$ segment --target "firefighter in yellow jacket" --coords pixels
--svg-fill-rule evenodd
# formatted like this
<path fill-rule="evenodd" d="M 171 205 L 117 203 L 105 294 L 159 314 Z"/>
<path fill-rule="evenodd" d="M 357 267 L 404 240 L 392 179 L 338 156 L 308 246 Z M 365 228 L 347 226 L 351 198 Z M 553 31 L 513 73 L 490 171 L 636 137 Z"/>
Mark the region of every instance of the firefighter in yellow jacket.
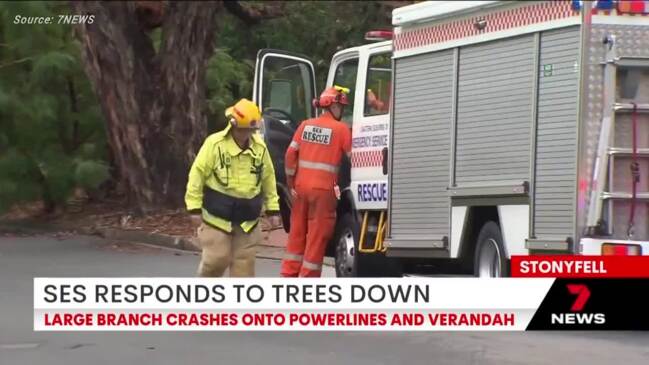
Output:
<path fill-rule="evenodd" d="M 275 172 L 268 150 L 260 135 L 255 133 L 262 120 L 259 109 L 255 103 L 243 98 L 225 112 L 230 124 L 223 130 L 209 136 L 200 149 L 190 171 L 185 199 L 187 210 L 202 221 L 198 231 L 198 241 L 202 251 L 198 275 L 206 277 L 221 277 L 229 266 L 231 277 L 254 277 L 256 246 L 262 241 L 259 223 L 260 215 L 264 210 L 268 216 L 270 225 L 276 228 L 280 223 L 278 196 L 276 190 Z"/>

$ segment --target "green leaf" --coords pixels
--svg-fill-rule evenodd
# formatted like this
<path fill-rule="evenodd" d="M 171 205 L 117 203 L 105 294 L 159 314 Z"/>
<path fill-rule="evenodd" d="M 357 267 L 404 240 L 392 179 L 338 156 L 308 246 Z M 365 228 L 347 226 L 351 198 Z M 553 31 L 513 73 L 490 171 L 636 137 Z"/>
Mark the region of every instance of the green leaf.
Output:
<path fill-rule="evenodd" d="M 86 160 L 78 163 L 75 168 L 74 177 L 77 185 L 87 189 L 95 189 L 110 177 L 109 173 L 108 166 L 101 162 L 97 161 Z"/>
<path fill-rule="evenodd" d="M 42 81 L 50 80 L 54 77 L 59 77 L 63 74 L 66 74 L 72 71 L 77 65 L 76 59 L 72 55 L 58 51 L 50 51 L 36 58 L 33 65 L 33 75 L 37 80 Z"/>
<path fill-rule="evenodd" d="M 33 200 L 38 198 L 40 189 L 37 185 L 37 180 L 33 173 L 33 161 L 18 152 L 17 150 L 11 148 L 4 153 L 0 155 L 0 212 L 7 209 L 13 204 L 19 202 Z"/>
<path fill-rule="evenodd" d="M 10 100 L 10 96 L 2 90 L 2 85 L 0 85 L 0 113 L 2 113 L 2 110 L 8 108 Z"/>
<path fill-rule="evenodd" d="M 6 136 L 4 132 L 0 132 L 0 153 L 2 153 L 9 145 L 9 140 L 7 136 Z"/>
<path fill-rule="evenodd" d="M 59 203 L 63 203 L 71 193 L 74 187 L 74 171 L 72 161 L 66 158 L 61 154 L 56 154 L 52 153 L 39 163 L 39 167 L 45 179 L 45 186 L 53 201 Z"/>

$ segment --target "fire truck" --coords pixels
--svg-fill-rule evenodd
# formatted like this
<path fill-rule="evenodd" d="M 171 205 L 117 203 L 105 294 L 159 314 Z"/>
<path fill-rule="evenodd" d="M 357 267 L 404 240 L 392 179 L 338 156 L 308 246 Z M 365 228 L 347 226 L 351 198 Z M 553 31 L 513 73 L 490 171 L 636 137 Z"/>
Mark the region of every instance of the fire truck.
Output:
<path fill-rule="evenodd" d="M 441 275 L 457 269 L 482 277 L 507 277 L 512 254 L 649 255 L 649 1 L 615 1 L 512 1 L 425 2 L 394 9 L 392 30 L 367 33 L 369 37 L 392 39 L 343 50 L 333 55 L 326 83 L 350 88 L 351 103 L 343 118 L 353 132 L 352 158 L 344 163 L 339 181 L 343 194 L 339 202 L 336 233 L 329 252 L 335 258 L 337 276 L 392 276 L 425 265 Z M 256 68 L 253 99 L 260 104 L 266 121 L 263 133 L 275 163 L 285 229 L 289 229 L 290 200 L 285 186 L 283 155 L 299 122 L 318 114 L 311 101 L 317 94 L 313 64 L 305 56 L 269 49 L 259 51 Z"/>

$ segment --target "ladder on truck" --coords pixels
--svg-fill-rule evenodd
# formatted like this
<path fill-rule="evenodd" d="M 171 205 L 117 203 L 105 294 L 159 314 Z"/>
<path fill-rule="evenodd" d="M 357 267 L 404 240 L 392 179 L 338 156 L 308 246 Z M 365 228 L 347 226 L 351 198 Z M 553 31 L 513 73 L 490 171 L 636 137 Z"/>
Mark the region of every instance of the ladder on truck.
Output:
<path fill-rule="evenodd" d="M 590 234 L 605 235 L 612 235 L 613 219 L 613 200 L 626 200 L 631 202 L 631 212 L 626 234 L 628 239 L 632 239 L 634 235 L 634 213 L 636 201 L 649 201 L 649 191 L 636 191 L 640 176 L 638 158 L 649 158 L 649 148 L 637 148 L 638 131 L 637 133 L 638 113 L 649 113 L 649 103 L 642 104 L 635 101 L 622 102 L 618 100 L 616 91 L 618 67 L 639 67 L 643 69 L 649 69 L 649 58 L 623 57 L 618 57 L 616 50 L 616 36 L 608 35 L 603 42 L 607 46 L 606 58 L 604 64 L 604 89 L 603 112 L 596 159 L 593 170 L 590 200 L 588 209 L 587 226 Z M 616 118 L 620 113 L 631 113 L 632 133 L 632 148 L 613 146 Z M 627 192 L 625 188 L 614 186 L 615 166 L 615 160 L 616 156 L 632 156 L 630 171 L 632 175 L 632 183 L 631 192 Z M 608 202 L 608 220 L 602 220 L 604 202 Z"/>

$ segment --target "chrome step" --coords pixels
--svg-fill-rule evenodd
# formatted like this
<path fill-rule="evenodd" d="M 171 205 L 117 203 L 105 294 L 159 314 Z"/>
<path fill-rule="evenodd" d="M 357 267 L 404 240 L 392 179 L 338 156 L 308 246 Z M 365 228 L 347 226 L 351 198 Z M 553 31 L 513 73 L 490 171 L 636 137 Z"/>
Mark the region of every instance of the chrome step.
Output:
<path fill-rule="evenodd" d="M 631 193 L 621 192 L 603 192 L 602 195 L 602 199 L 628 200 L 632 199 L 632 195 Z M 636 194 L 636 199 L 641 200 L 649 200 L 649 192 L 641 192 Z"/>
<path fill-rule="evenodd" d="M 608 150 L 609 155 L 627 155 L 631 156 L 633 153 L 633 149 L 631 148 L 623 148 L 613 147 Z M 649 148 L 638 148 L 637 151 L 637 155 L 641 157 L 649 157 Z"/>
<path fill-rule="evenodd" d="M 645 68 L 649 67 L 649 58 L 641 57 L 619 57 L 618 59 L 613 62 L 618 66 L 623 67 L 640 67 Z"/>
<path fill-rule="evenodd" d="M 620 112 L 632 112 L 633 110 L 633 104 L 629 103 L 615 103 L 614 106 L 614 110 Z M 641 113 L 645 113 L 649 112 L 649 104 L 637 104 L 637 112 Z"/>

